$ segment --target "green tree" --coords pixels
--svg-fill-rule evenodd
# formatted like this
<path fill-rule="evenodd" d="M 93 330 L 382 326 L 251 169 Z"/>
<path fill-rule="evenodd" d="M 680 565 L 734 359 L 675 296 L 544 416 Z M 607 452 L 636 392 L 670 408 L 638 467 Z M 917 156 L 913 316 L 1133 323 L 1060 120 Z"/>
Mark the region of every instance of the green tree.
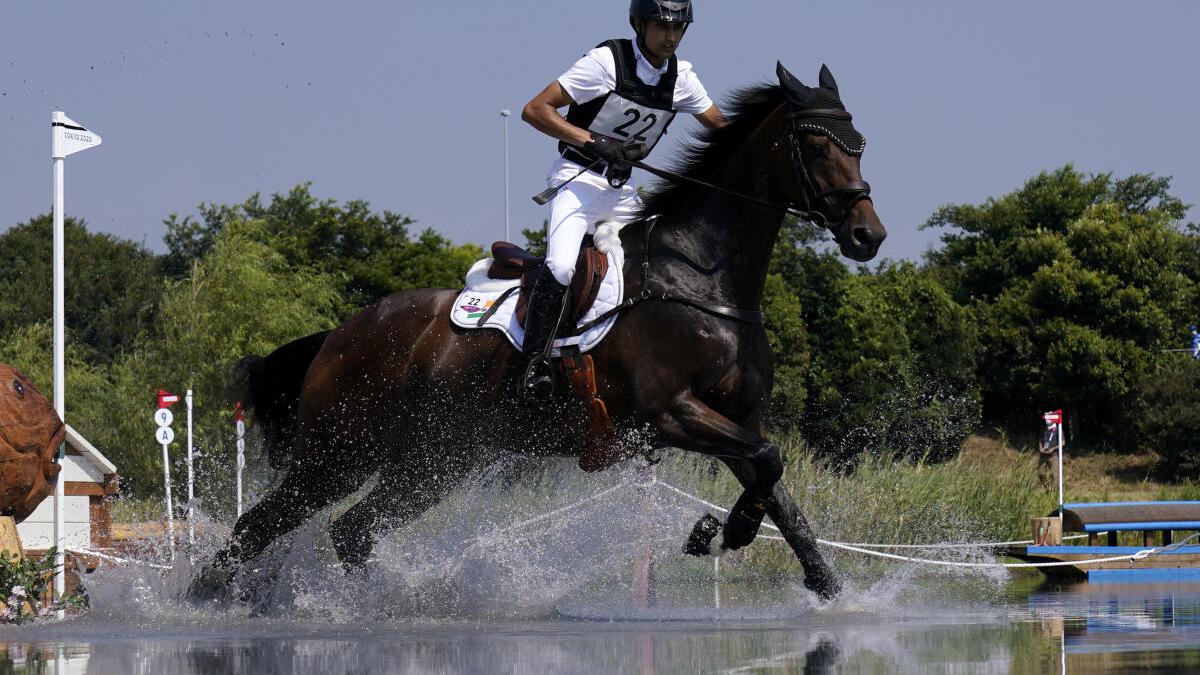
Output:
<path fill-rule="evenodd" d="M 105 234 L 89 233 L 83 221 L 68 217 L 64 222 L 65 246 L 65 299 L 67 328 L 76 344 L 91 350 L 90 357 L 104 362 L 116 358 L 134 338 L 154 333 L 160 288 L 159 265 L 155 255 L 141 245 Z M 52 319 L 52 219 L 45 213 L 0 234 L 0 336 L 22 327 Z"/>
<path fill-rule="evenodd" d="M 768 339 L 774 354 L 775 383 L 765 421 L 771 429 L 781 431 L 792 431 L 799 428 L 804 417 L 807 394 L 806 385 L 811 358 L 799 297 L 789 288 L 781 273 L 772 273 L 767 276 L 762 302 Z"/>
<path fill-rule="evenodd" d="M 1023 423 L 1043 408 L 1065 406 L 1077 430 L 1102 441 L 1120 438 L 1139 384 L 1155 369 L 1163 348 L 1181 344 L 1197 298 L 1196 238 L 1183 231 L 1181 221 L 1187 207 L 1169 193 L 1169 179 L 1138 175 L 1116 181 L 1108 174 L 1086 176 L 1069 167 L 1038 175 L 1015 192 L 979 205 L 954 205 L 941 208 L 926 225 L 947 228 L 941 249 L 928 255 L 930 266 L 958 301 L 971 306 L 981 325 L 980 379 L 986 416 L 1001 423 Z"/>
<path fill-rule="evenodd" d="M 177 278 L 186 276 L 192 261 L 212 250 L 219 235 L 233 221 L 254 221 L 260 224 L 255 233 L 256 240 L 281 255 L 287 263 L 334 277 L 345 304 L 340 312 L 343 316 L 401 289 L 417 287 L 457 287 L 471 264 L 483 256 L 481 248 L 473 244 L 456 245 L 429 228 L 423 231 L 414 239 L 409 232 L 412 219 L 386 210 L 381 213 L 372 211 L 367 201 L 354 200 L 339 204 L 333 199 L 319 199 L 311 194 L 308 183 L 283 194 L 274 194 L 266 205 L 257 192 L 240 205 L 201 205 L 199 219 L 174 214 L 166 220 L 167 266 Z"/>
<path fill-rule="evenodd" d="M 1139 449 L 1155 451 L 1162 458 L 1160 469 L 1167 479 L 1200 479 L 1200 408 L 1196 404 L 1197 393 L 1200 389 L 1200 363 L 1177 356 L 1163 363 L 1159 370 L 1146 378 L 1139 387 L 1139 393 L 1130 416 L 1129 436 Z"/>
<path fill-rule="evenodd" d="M 934 275 L 909 263 L 883 263 L 877 271 L 848 269 L 830 243 L 830 236 L 822 229 L 790 219 L 784 224 L 772 261 L 764 301 L 777 362 L 774 409 L 788 410 L 790 425 L 782 424 L 778 416 L 771 417 L 775 428 L 799 427 L 810 446 L 828 456 L 848 460 L 864 451 L 943 459 L 954 454 L 978 421 L 979 407 L 974 371 L 975 332 L 969 312 L 949 297 Z M 780 299 L 798 320 L 798 329 L 778 327 Z"/>
<path fill-rule="evenodd" d="M 841 459 L 850 459 L 864 451 L 943 460 L 956 454 L 965 438 L 979 423 L 979 403 L 974 373 L 975 335 L 969 312 L 951 299 L 933 276 L 909 263 L 885 263 L 876 274 L 865 271 L 841 279 L 834 289 L 837 306 L 814 339 L 805 436 L 817 450 Z"/>
<path fill-rule="evenodd" d="M 232 413 L 237 394 L 233 368 L 239 359 L 251 354 L 264 354 L 294 338 L 334 327 L 339 322 L 338 312 L 343 303 L 335 278 L 289 263 L 283 255 L 261 242 L 269 225 L 262 220 L 230 219 L 215 237 L 210 251 L 194 263 L 188 277 L 170 282 L 165 292 L 161 313 L 163 340 L 149 347 L 141 362 L 146 374 L 129 379 L 143 389 L 125 394 L 133 400 L 145 400 L 158 387 L 193 390 L 199 412 L 195 421 L 195 436 L 205 455 L 199 470 L 204 474 L 204 495 L 210 505 L 227 500 L 231 483 Z"/>

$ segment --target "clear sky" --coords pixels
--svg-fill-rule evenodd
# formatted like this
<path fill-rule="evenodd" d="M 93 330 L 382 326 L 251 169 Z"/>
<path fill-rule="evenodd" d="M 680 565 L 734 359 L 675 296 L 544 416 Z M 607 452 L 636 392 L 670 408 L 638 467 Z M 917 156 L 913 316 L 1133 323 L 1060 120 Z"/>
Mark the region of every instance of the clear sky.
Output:
<path fill-rule="evenodd" d="M 49 117 L 57 108 L 102 135 L 105 145 L 66 160 L 67 212 L 87 219 L 91 228 L 138 240 L 162 251 L 163 218 L 172 212 L 193 213 L 199 202 L 239 202 L 255 191 L 269 194 L 311 180 L 315 194 L 340 200 L 359 198 L 412 217 L 457 241 L 489 242 L 503 236 L 503 122 L 498 111 L 509 108 L 512 230 L 541 224 L 545 211 L 529 198 L 544 187 L 554 143 L 518 120 L 521 106 L 590 47 L 609 37 L 627 36 L 627 1 L 385 2 L 89 2 L 8 1 L 0 13 L 0 230 L 48 210 L 51 199 Z M 881 256 L 916 258 L 935 241 L 938 233 L 915 229 L 942 203 L 978 201 L 1011 190 L 1037 172 L 1073 162 L 1084 171 L 1152 172 L 1174 176 L 1174 192 L 1190 203 L 1200 202 L 1200 89 L 1198 85 L 1200 4 L 1192 0 L 827 2 L 696 0 L 696 21 L 681 47 L 716 101 L 738 86 L 772 79 L 777 58 L 811 85 L 822 62 L 829 64 L 868 144 L 862 167 L 890 235 Z M 697 123 L 679 119 L 650 162 L 663 166 Z"/>

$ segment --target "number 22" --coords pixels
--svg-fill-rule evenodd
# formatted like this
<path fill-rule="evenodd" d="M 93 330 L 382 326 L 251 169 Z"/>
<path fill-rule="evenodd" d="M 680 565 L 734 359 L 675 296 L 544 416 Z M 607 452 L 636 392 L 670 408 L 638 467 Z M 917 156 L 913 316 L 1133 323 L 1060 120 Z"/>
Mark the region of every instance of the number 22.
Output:
<path fill-rule="evenodd" d="M 615 133 L 625 138 L 631 135 L 625 130 L 642 119 L 640 113 L 637 109 L 629 108 L 623 114 L 630 120 L 614 128 Z M 643 128 L 633 134 L 633 139 L 642 142 L 648 141 L 644 134 L 654 126 L 657 121 L 657 116 L 652 113 L 645 115 L 644 121 L 647 123 Z"/>

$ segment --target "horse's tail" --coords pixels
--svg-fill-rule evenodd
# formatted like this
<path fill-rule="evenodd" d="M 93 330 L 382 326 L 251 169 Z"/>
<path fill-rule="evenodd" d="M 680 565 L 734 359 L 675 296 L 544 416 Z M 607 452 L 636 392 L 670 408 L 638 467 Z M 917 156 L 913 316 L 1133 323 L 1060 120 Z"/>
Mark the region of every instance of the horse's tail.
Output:
<path fill-rule="evenodd" d="M 249 356 L 238 361 L 236 369 L 240 382 L 244 405 L 249 410 L 255 410 L 254 423 L 261 430 L 268 461 L 277 471 L 288 468 L 294 449 L 298 406 L 302 386 L 310 365 L 315 358 L 330 331 L 324 331 L 293 341 L 278 348 L 265 357 Z"/>

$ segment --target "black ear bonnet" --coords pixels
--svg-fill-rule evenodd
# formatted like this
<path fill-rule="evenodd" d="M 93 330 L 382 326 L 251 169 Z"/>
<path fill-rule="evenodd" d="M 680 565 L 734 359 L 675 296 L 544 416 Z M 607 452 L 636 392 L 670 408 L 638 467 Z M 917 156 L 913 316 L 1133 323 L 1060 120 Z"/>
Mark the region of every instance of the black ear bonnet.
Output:
<path fill-rule="evenodd" d="M 846 110 L 840 98 L 836 82 L 827 66 L 822 65 L 818 87 L 808 87 L 795 78 L 781 63 L 777 63 L 777 72 L 781 86 L 789 103 L 789 117 L 793 128 L 826 136 L 847 153 L 857 156 L 865 151 L 866 138 L 852 125 L 852 117 Z"/>

